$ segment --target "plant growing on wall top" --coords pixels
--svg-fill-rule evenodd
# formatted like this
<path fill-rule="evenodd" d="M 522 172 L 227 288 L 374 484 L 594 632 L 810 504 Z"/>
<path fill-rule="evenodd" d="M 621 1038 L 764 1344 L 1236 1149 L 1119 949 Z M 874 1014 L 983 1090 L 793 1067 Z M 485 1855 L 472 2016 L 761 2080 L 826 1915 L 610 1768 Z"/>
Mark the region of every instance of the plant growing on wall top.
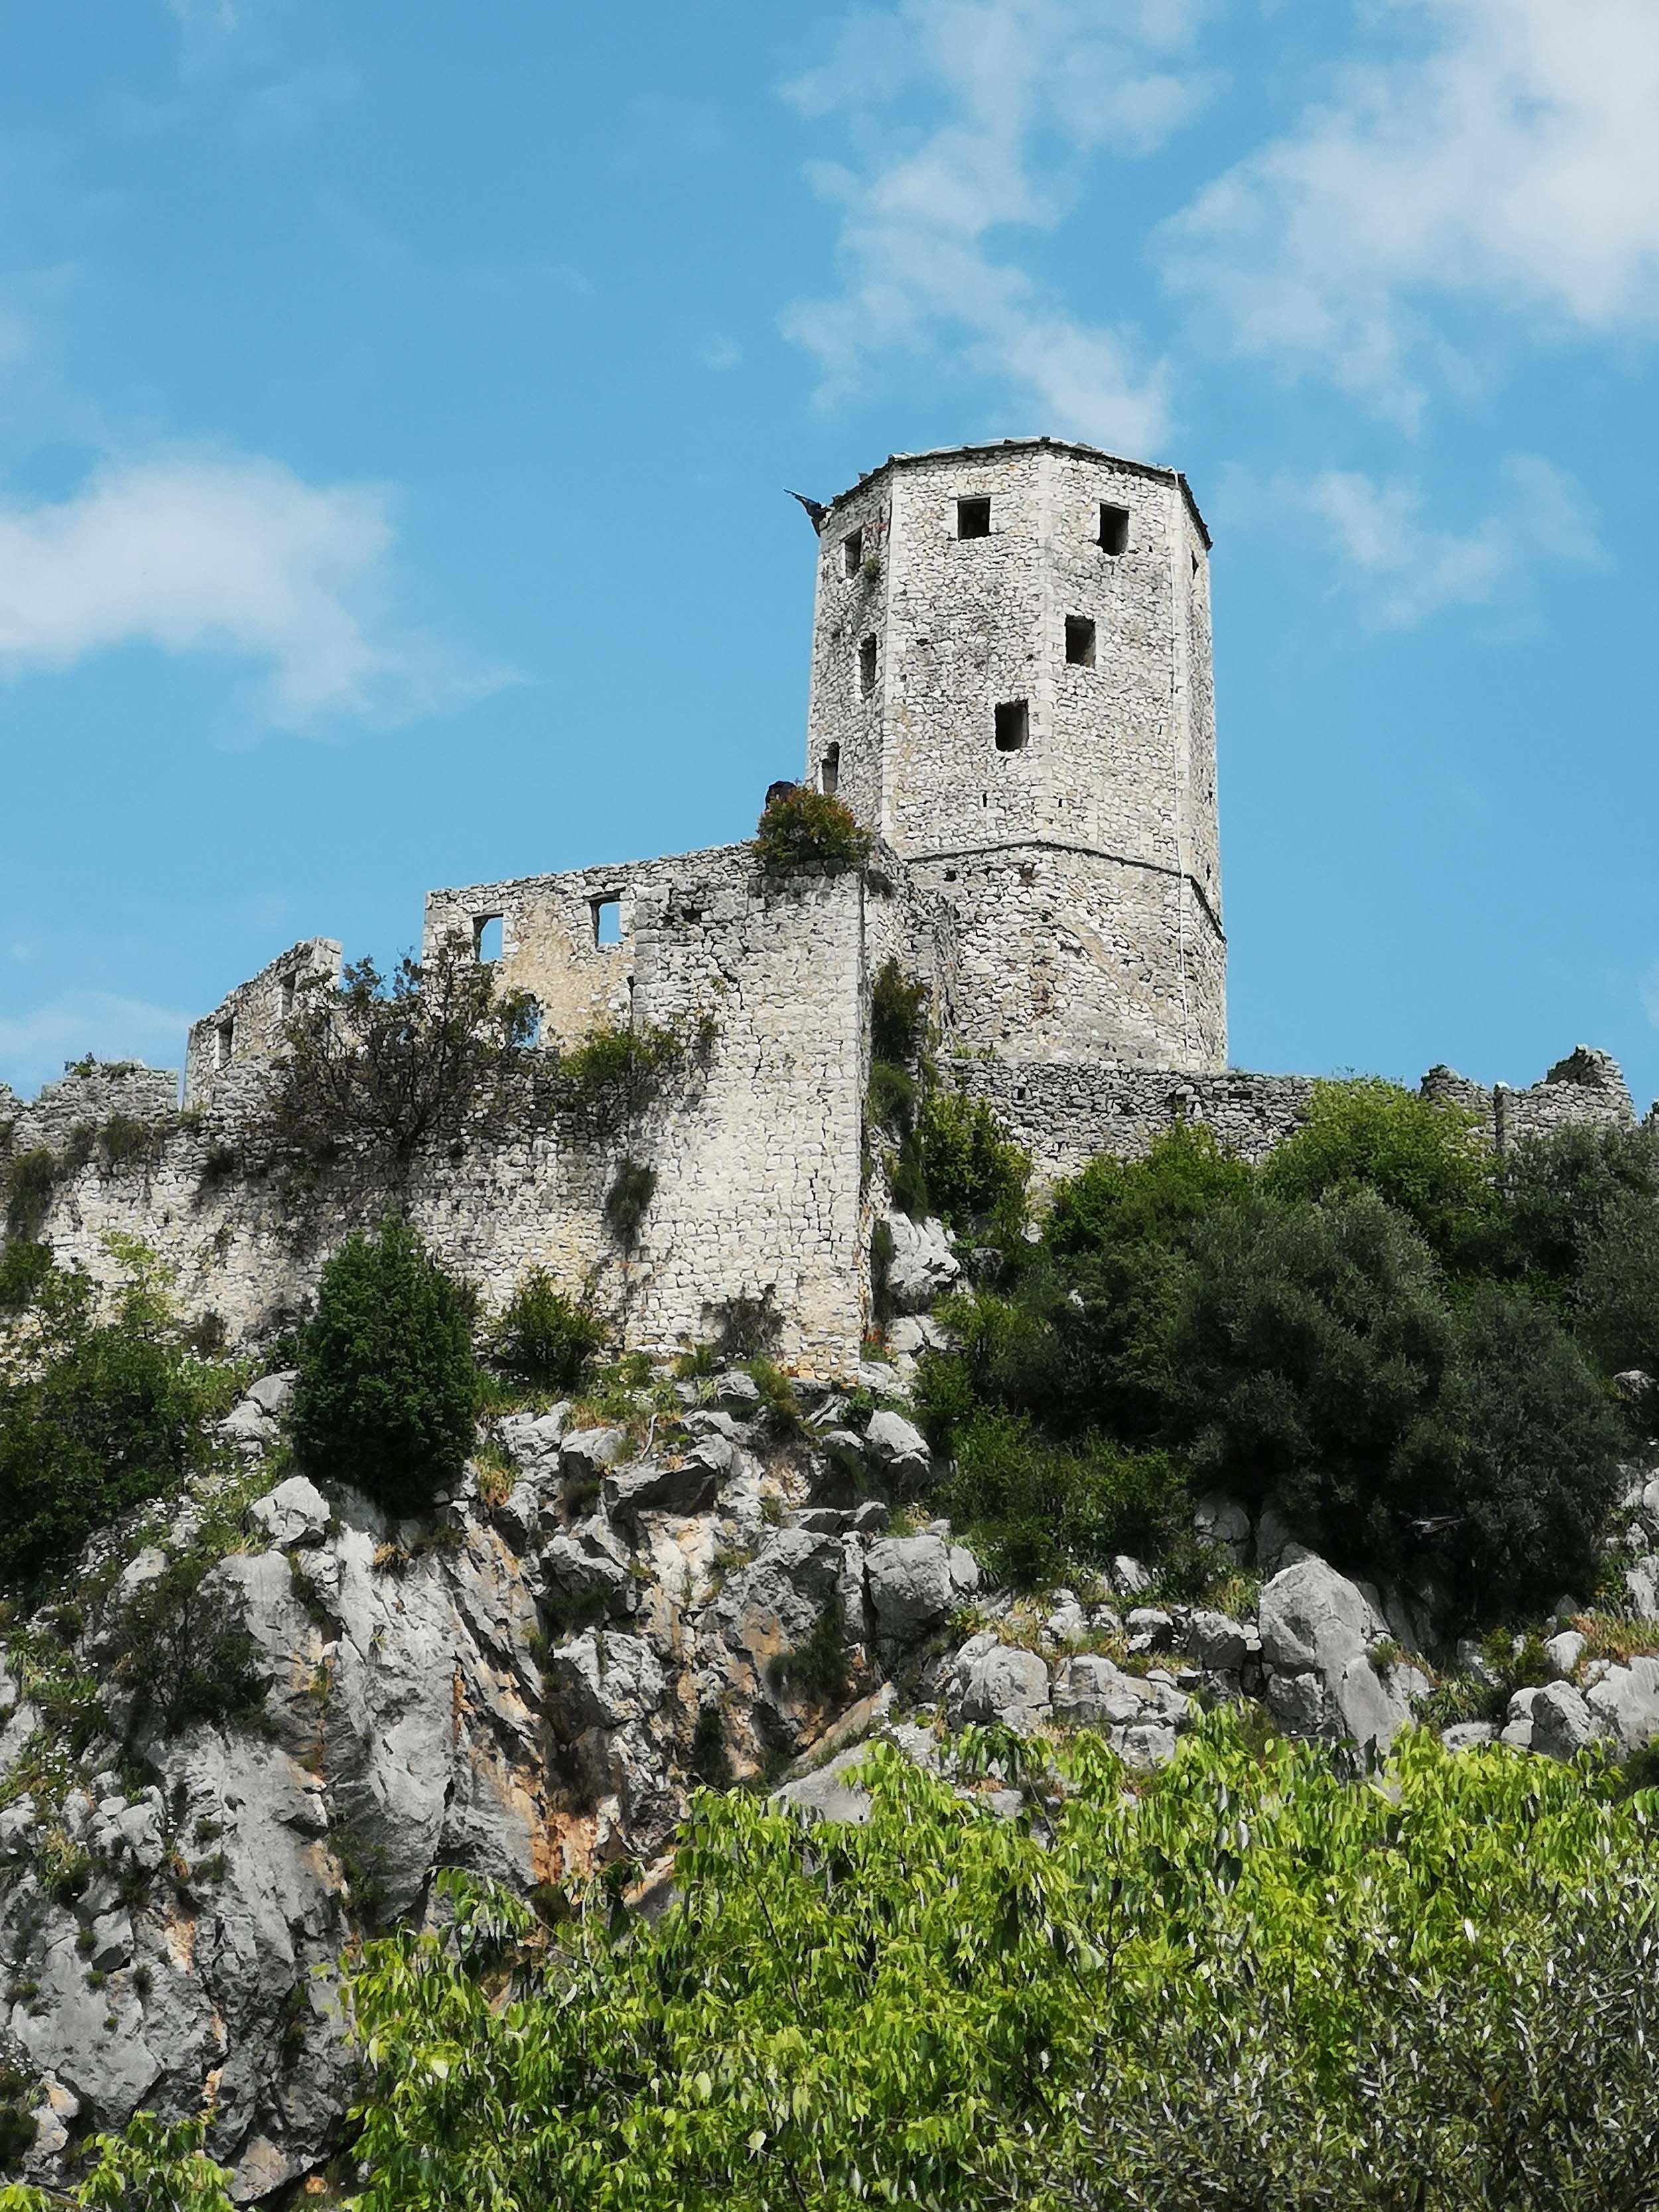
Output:
<path fill-rule="evenodd" d="M 447 947 L 429 962 L 404 957 L 387 976 L 368 958 L 348 964 L 333 990 L 314 992 L 284 1026 L 285 1050 L 275 1073 L 263 1117 L 264 1135 L 277 1152 L 324 1164 L 345 1150 L 369 1161 L 394 1183 L 405 1175 L 416 1155 L 436 1140 L 458 1135 L 470 1117 L 500 1105 L 506 1076 L 535 1030 L 535 1003 L 526 994 L 499 990 L 490 969 Z"/>
<path fill-rule="evenodd" d="M 761 817 L 754 847 L 762 866 L 769 873 L 785 873 L 810 866 L 838 873 L 860 865 L 869 854 L 872 841 L 846 805 L 833 796 L 801 785 L 781 792 L 769 802 Z"/>

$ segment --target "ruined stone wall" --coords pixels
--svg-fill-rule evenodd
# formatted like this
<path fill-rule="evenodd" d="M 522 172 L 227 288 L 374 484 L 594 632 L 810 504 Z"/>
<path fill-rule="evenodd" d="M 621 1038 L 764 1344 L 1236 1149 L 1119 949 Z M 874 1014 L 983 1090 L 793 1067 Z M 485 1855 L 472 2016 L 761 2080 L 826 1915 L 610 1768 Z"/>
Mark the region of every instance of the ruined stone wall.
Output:
<path fill-rule="evenodd" d="M 88 1061 L 72 1067 L 27 1103 L 15 1101 L 0 1117 L 11 1122 L 11 1149 L 15 1154 L 42 1148 L 61 1154 L 80 1133 L 98 1130 L 117 1117 L 155 1129 L 167 1127 L 177 1116 L 179 1080 L 176 1072 L 152 1069 L 137 1063 Z"/>
<path fill-rule="evenodd" d="M 338 980 L 343 947 L 335 940 L 315 939 L 297 943 L 228 995 L 213 1012 L 191 1025 L 186 1050 L 185 1097 L 187 1106 L 202 1105 L 216 1081 L 228 1073 L 268 1064 L 281 1047 L 283 1025 L 302 1006 L 306 996 L 318 989 L 331 988 Z"/>

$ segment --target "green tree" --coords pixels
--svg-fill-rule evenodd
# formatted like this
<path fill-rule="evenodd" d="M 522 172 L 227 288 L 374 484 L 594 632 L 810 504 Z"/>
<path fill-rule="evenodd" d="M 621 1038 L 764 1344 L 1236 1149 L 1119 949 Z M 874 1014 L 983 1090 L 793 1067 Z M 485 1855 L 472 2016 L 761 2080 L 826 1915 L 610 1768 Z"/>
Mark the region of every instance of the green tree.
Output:
<path fill-rule="evenodd" d="M 763 870 L 781 874 L 813 866 L 836 874 L 860 865 L 869 854 L 873 841 L 842 800 L 804 785 L 790 785 L 769 799 L 760 818 L 753 848 Z"/>
<path fill-rule="evenodd" d="M 389 1212 L 375 1234 L 354 1233 L 321 1272 L 317 1315 L 303 1334 L 290 1424 L 296 1458 L 316 1478 L 353 1485 L 398 1514 L 418 1511 L 459 1477 L 473 1440 L 480 1383 L 471 1350 L 470 1302 L 459 1285 L 440 1267 L 407 1220 Z"/>
<path fill-rule="evenodd" d="M 1024 1221 L 1030 1162 L 987 1103 L 952 1090 L 933 1086 L 922 1100 L 916 1124 L 921 1169 L 930 1207 L 952 1229 L 963 1233 L 979 1226 L 1006 1238 L 1017 1235 Z"/>
<path fill-rule="evenodd" d="M 490 1334 L 489 1359 L 502 1373 L 536 1389 L 574 1390 L 605 1338 L 603 1325 L 589 1307 L 562 1292 L 544 1269 L 531 1268 L 519 1284 Z"/>
<path fill-rule="evenodd" d="M 1372 1191 L 1408 1219 L 1437 1253 L 1455 1259 L 1489 1221 L 1494 1205 L 1494 1160 L 1474 1115 L 1449 1101 L 1427 1099 L 1379 1078 L 1363 1078 L 1316 1085 L 1304 1125 L 1271 1155 L 1262 1172 L 1266 1188 L 1285 1201 L 1305 1201 Z"/>

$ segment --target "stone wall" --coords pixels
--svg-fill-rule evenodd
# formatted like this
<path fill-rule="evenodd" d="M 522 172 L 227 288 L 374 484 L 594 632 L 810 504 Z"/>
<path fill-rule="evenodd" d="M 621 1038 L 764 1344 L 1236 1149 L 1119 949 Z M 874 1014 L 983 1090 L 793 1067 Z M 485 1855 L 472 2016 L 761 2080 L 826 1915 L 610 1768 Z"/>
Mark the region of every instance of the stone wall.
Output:
<path fill-rule="evenodd" d="M 61 1079 L 45 1087 L 32 1103 L 15 1102 L 0 1118 L 11 1121 L 11 1149 L 17 1153 L 41 1148 L 61 1153 L 79 1132 L 96 1130 L 118 1116 L 152 1129 L 166 1128 L 177 1116 L 179 1080 L 176 1072 L 153 1069 L 134 1062 L 87 1062 L 74 1065 Z"/>
<path fill-rule="evenodd" d="M 281 1045 L 283 1024 L 295 1013 L 309 994 L 337 982 L 343 947 L 335 940 L 314 939 L 295 944 L 250 980 L 232 991 L 214 1012 L 192 1024 L 188 1036 L 185 1085 L 185 1103 L 193 1107 L 204 1103 L 216 1082 L 228 1074 L 269 1063 Z"/>

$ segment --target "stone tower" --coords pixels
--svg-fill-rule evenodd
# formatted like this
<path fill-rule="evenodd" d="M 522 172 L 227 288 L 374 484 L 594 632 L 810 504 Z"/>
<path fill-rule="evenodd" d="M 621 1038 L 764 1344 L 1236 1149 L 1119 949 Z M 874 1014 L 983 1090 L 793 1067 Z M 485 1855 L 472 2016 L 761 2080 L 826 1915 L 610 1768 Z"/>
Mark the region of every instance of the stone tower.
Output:
<path fill-rule="evenodd" d="M 1219 1070 L 1226 1059 L 1206 530 L 1182 476 L 1043 438 L 893 457 L 834 501 L 821 520 L 808 739 L 809 780 L 833 792 L 956 908 L 961 931 L 957 1044 L 1017 1060 Z"/>

